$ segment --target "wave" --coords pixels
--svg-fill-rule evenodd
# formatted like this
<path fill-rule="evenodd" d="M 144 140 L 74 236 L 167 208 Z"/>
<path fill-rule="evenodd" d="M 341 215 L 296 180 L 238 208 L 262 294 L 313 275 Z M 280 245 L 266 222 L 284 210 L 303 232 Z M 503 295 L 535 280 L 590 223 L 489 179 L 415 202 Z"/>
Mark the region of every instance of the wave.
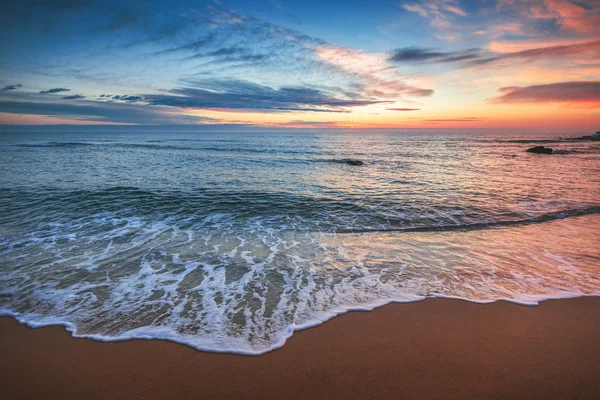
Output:
<path fill-rule="evenodd" d="M 25 143 L 21 144 L 16 144 L 15 147 L 36 148 L 41 148 L 64 147 L 74 147 L 93 146 L 93 143 L 79 142 L 47 142 L 49 143 L 29 144 Z"/>
<path fill-rule="evenodd" d="M 166 145 L 147 143 L 113 143 L 109 144 L 106 144 L 106 146 L 110 146 L 112 148 L 135 149 L 163 150 L 198 150 L 194 148 L 182 146 Z"/>
<path fill-rule="evenodd" d="M 321 196 L 281 191 L 222 190 L 203 186 L 187 191 L 153 191 L 124 185 L 95 190 L 68 190 L 49 188 L 37 190 L 0 188 L 0 223 L 21 225 L 35 222 L 31 215 L 31 209 L 36 209 L 39 215 L 62 220 L 85 218 L 100 212 L 110 212 L 133 217 L 165 217 L 176 221 L 201 219 L 213 214 L 226 214 L 232 223 L 245 223 L 251 220 L 261 220 L 270 223 L 284 224 L 288 222 L 302 223 L 309 229 L 340 234 L 378 232 L 423 232 L 483 229 L 539 223 L 566 218 L 600 213 L 600 206 L 592 205 L 581 208 L 565 208 L 566 204 L 549 205 L 533 210 L 517 211 L 511 208 L 486 209 L 474 206 L 453 207 L 432 203 L 427 208 L 402 202 L 394 202 L 390 196 L 382 195 L 367 201 L 359 197 L 347 194 L 341 195 Z"/>
<path fill-rule="evenodd" d="M 410 227 L 396 227 L 392 226 L 381 229 L 340 229 L 335 232 L 339 233 L 358 233 L 381 232 L 438 232 L 464 230 L 477 230 L 500 227 L 506 227 L 531 224 L 547 222 L 572 217 L 576 217 L 593 214 L 600 214 L 600 206 L 594 206 L 590 207 L 577 209 L 570 209 L 545 213 L 534 217 L 514 220 L 495 221 L 452 225 L 441 225 Z"/>
<path fill-rule="evenodd" d="M 232 147 L 220 146 L 203 146 L 193 147 L 182 145 L 163 144 L 167 141 L 161 140 L 149 140 L 145 143 L 129 143 L 107 142 L 90 143 L 86 142 L 54 142 L 31 144 L 25 143 L 13 145 L 17 147 L 30 148 L 50 148 L 73 147 L 88 146 L 105 147 L 126 149 L 157 150 L 175 150 L 204 151 L 224 153 L 255 154 L 289 154 L 322 155 L 328 152 L 324 152 L 305 150 L 294 150 L 288 149 L 263 147 L 259 148 L 251 147 L 242 147 L 236 146 Z M 198 140 L 172 140 L 168 142 L 172 142 L 206 142 Z M 233 142 L 228 140 L 219 141 L 213 140 L 210 142 L 222 142 L 226 143 Z"/>

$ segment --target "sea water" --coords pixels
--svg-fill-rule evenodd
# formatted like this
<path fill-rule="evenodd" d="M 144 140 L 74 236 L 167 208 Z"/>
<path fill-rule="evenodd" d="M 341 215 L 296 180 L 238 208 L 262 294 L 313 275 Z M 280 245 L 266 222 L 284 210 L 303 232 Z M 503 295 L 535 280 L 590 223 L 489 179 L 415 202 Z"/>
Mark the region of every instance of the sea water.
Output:
<path fill-rule="evenodd" d="M 600 294 L 600 142 L 560 141 L 550 144 L 565 154 L 539 155 L 524 152 L 537 141 L 553 139 L 547 135 L 417 132 L 317 132 L 313 131 L 209 133 L 85 131 L 64 133 L 59 126 L 52 133 L 0 133 L 0 312 L 32 326 L 63 324 L 75 335 L 97 339 L 162 338 L 210 351 L 259 354 L 281 346 L 296 330 L 317 325 L 336 315 L 354 309 L 368 309 L 388 303 L 417 301 L 429 297 L 458 298 L 476 302 L 503 300 L 530 305 L 546 299 Z M 364 165 L 347 165 L 346 159 L 360 159 Z"/>

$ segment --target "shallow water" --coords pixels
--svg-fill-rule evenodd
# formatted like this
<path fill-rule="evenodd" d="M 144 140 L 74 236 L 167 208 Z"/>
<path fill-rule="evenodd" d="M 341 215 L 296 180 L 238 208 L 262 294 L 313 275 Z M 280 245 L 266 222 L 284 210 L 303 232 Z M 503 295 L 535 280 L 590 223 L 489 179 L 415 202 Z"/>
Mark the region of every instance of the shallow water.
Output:
<path fill-rule="evenodd" d="M 486 302 L 502 299 L 531 305 L 545 299 L 600 294 L 600 145 L 596 142 L 556 142 L 550 146 L 567 151 L 564 155 L 536 155 L 523 152 L 536 137 L 527 135 L 368 133 L 265 133 L 261 134 L 90 133 L 0 134 L 0 301 L 0 310 L 34 326 L 61 323 L 79 335 L 105 340 L 145 337 L 166 338 L 206 350 L 258 354 L 280 346 L 297 329 L 315 325 L 348 309 L 366 309 L 392 301 L 416 301 L 432 295 Z M 343 159 L 362 159 L 363 166 L 346 165 Z"/>

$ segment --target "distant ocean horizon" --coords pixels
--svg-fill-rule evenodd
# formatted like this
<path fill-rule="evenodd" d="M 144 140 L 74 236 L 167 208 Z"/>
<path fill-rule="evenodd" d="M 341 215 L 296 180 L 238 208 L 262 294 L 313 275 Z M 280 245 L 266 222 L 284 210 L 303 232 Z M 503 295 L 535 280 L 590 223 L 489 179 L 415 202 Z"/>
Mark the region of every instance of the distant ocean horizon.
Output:
<path fill-rule="evenodd" d="M 164 132 L 99 131 L 86 127 L 25 133 L 5 127 L 0 134 L 0 292 L 0 315 L 10 315 L 31 326 L 65 325 L 74 335 L 108 341 L 141 338 L 169 339 L 201 350 L 258 355 L 282 346 L 295 330 L 312 327 L 349 310 L 366 310 L 392 302 L 410 302 L 432 297 L 456 298 L 483 303 L 504 300 L 530 306 L 547 299 L 600 295 L 600 141 L 560 141 L 578 134 L 447 132 L 342 131 Z M 559 150 L 557 154 L 530 154 L 524 150 L 540 144 Z"/>

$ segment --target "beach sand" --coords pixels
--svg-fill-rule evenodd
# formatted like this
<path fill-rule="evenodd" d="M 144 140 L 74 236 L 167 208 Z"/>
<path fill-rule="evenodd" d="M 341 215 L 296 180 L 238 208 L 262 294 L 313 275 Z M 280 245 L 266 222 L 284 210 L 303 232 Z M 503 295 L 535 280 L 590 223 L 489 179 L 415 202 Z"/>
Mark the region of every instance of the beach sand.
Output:
<path fill-rule="evenodd" d="M 476 304 L 458 300 L 432 299 L 410 304 L 391 304 L 370 312 L 351 312 L 333 319 L 320 326 L 295 333 L 281 349 L 259 356 L 242 356 L 201 352 L 185 346 L 158 340 L 103 343 L 85 339 L 74 339 L 61 327 L 31 329 L 10 318 L 0 318 L 0 358 L 2 398 L 9 399 L 219 399 L 316 399 L 600 399 L 600 297 L 545 301 L 535 308 L 503 302 Z"/>

